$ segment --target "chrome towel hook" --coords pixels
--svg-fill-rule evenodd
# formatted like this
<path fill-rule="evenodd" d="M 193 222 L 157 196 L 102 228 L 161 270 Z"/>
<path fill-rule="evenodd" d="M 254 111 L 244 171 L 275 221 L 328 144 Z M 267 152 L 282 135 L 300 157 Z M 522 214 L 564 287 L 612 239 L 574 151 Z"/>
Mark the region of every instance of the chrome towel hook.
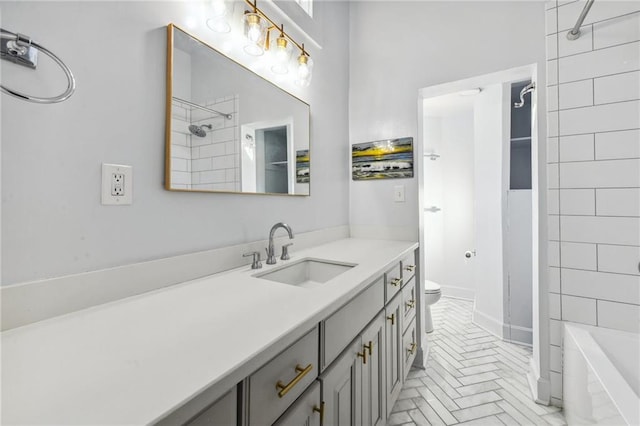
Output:
<path fill-rule="evenodd" d="M 37 55 L 39 50 L 48 56 L 61 67 L 67 78 L 68 84 L 66 89 L 62 94 L 52 97 L 38 97 L 26 94 L 6 87 L 0 83 L 0 89 L 4 92 L 16 97 L 30 102 L 46 104 L 61 102 L 67 99 L 74 93 L 76 85 L 74 76 L 66 64 L 53 53 L 27 36 L 0 28 L 0 52 L 1 58 L 32 69 L 36 69 L 37 65 Z"/>

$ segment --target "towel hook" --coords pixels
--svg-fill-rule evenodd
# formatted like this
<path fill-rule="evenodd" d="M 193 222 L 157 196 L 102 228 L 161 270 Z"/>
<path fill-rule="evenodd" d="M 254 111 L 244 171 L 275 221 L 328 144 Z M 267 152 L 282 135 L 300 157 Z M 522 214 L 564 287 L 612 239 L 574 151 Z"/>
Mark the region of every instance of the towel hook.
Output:
<path fill-rule="evenodd" d="M 0 47 L 1 59 L 5 59 L 20 65 L 35 69 L 37 65 L 37 52 L 41 51 L 48 56 L 61 67 L 67 78 L 67 88 L 62 94 L 52 97 L 38 97 L 30 95 L 11 89 L 0 84 L 0 89 L 4 92 L 20 99 L 32 102 L 45 104 L 61 102 L 67 99 L 74 93 L 76 84 L 75 79 L 71 71 L 65 63 L 53 53 L 27 36 L 0 28 L 0 39 L 1 43 Z"/>

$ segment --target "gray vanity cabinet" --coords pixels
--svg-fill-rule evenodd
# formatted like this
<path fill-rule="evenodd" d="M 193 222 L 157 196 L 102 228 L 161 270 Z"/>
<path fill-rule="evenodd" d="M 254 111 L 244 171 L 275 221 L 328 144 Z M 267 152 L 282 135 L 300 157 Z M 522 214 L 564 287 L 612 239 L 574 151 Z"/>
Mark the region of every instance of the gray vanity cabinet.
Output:
<path fill-rule="evenodd" d="M 324 404 L 324 426 L 358 426 L 362 424 L 361 411 L 362 407 L 361 388 L 362 373 L 361 362 L 362 346 L 360 337 L 351 343 L 347 348 L 320 377 L 322 385 L 322 396 Z"/>
<path fill-rule="evenodd" d="M 237 414 L 237 388 L 235 387 L 228 392 L 201 413 L 187 423 L 187 426 L 208 426 L 212 425 L 223 426 L 234 426 L 238 423 Z"/>
<path fill-rule="evenodd" d="M 322 426 L 322 422 L 323 409 L 321 399 L 320 384 L 317 380 L 305 392 L 274 424 L 274 426 Z"/>
<path fill-rule="evenodd" d="M 240 386 L 224 396 L 192 421 L 191 425 L 268 426 L 384 426 L 390 410 L 400 394 L 403 383 L 415 358 L 419 343 L 416 325 L 417 292 L 415 270 L 415 253 L 410 253 L 394 264 L 384 268 L 385 273 L 372 280 L 368 286 L 314 326 L 307 333 L 244 379 Z"/>
<path fill-rule="evenodd" d="M 401 320 L 401 316 L 403 311 L 402 304 L 402 296 L 398 293 L 385 308 L 385 320 L 386 342 L 385 347 L 386 369 L 386 393 L 387 405 L 390 409 L 399 396 L 403 382 L 403 364 L 402 343 L 403 329 Z"/>
<path fill-rule="evenodd" d="M 380 312 L 378 316 L 371 322 L 361 335 L 363 351 L 367 350 L 367 356 L 366 363 L 362 362 L 362 425 L 383 426 L 386 424 L 386 404 L 387 400 L 386 396 L 385 375 L 385 323 L 384 312 Z"/>

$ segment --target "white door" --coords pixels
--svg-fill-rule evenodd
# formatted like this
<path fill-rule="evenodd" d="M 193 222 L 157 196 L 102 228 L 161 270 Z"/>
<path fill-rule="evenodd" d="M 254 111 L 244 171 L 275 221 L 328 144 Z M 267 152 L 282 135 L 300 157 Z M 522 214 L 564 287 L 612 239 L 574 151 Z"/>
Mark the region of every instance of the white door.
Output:
<path fill-rule="evenodd" d="M 425 117 L 424 195 L 425 263 L 426 279 L 440 284 L 447 295 L 472 299 L 474 295 L 474 259 L 465 257 L 465 252 L 474 250 L 474 237 L 474 127 L 473 104 L 468 103 L 446 107 L 435 102 L 433 108 L 428 113 L 433 115 Z"/>
<path fill-rule="evenodd" d="M 475 234 L 476 238 L 475 278 L 477 290 L 474 311 L 474 321 L 499 336 L 503 336 L 503 286 L 504 282 L 503 253 L 503 215 L 506 194 L 503 161 L 505 154 L 505 137 L 509 136 L 508 129 L 509 120 L 504 117 L 503 106 L 506 102 L 503 96 L 511 94 L 503 90 L 502 84 L 495 84 L 484 88 L 476 97 L 474 112 L 475 136 L 475 213 L 476 219 Z"/>

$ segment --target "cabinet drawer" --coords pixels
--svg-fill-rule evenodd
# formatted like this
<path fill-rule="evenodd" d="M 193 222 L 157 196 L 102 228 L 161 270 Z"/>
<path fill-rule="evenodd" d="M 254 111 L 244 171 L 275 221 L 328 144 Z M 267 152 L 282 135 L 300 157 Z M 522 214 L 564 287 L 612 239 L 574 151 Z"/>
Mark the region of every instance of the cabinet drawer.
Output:
<path fill-rule="evenodd" d="M 416 292 L 415 279 L 411 278 L 409 282 L 403 287 L 402 292 L 402 305 L 403 319 L 402 323 L 404 329 L 407 329 L 410 324 L 416 313 Z"/>
<path fill-rule="evenodd" d="M 416 265 L 415 250 L 410 253 L 401 260 L 402 277 L 404 283 L 408 283 L 409 280 L 415 276 L 415 272 L 417 267 Z"/>
<path fill-rule="evenodd" d="M 277 421 L 273 426 L 321 426 L 321 420 L 322 412 L 324 408 L 321 403 L 320 387 L 320 383 L 316 381 L 309 388 Z"/>
<path fill-rule="evenodd" d="M 415 358 L 418 349 L 417 345 L 416 324 L 415 317 L 409 325 L 403 335 L 403 347 L 404 371 L 403 373 L 405 380 L 407 376 Z"/>
<path fill-rule="evenodd" d="M 234 388 L 210 406 L 195 418 L 186 423 L 189 426 L 222 425 L 226 425 L 233 426 L 237 424 L 237 389 L 235 386 Z"/>
<path fill-rule="evenodd" d="M 400 265 L 400 263 L 398 263 L 389 270 L 384 274 L 385 282 L 385 303 L 389 302 L 400 290 L 402 286 L 402 275 Z"/>
<path fill-rule="evenodd" d="M 380 278 L 339 310 L 323 321 L 323 333 L 324 339 L 322 363 L 323 368 L 331 364 L 343 350 L 364 328 L 376 315 L 384 307 L 384 279 Z"/>
<path fill-rule="evenodd" d="M 272 424 L 303 392 L 314 380 L 318 374 L 318 348 L 319 336 L 318 327 L 316 327 L 249 377 L 249 424 Z"/>

